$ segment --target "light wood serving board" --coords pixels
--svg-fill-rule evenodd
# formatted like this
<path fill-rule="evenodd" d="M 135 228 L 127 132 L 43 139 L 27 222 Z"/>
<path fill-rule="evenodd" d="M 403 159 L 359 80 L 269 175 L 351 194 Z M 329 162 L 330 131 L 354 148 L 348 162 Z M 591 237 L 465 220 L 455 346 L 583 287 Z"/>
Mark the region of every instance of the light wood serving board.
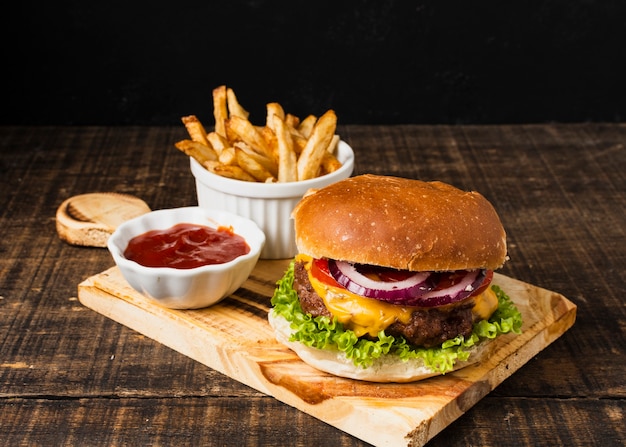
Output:
<path fill-rule="evenodd" d="M 275 284 L 288 266 L 289 260 L 273 261 L 260 260 L 247 282 L 230 297 L 215 306 L 198 310 L 174 310 L 163 307 L 144 297 L 127 284 L 117 267 L 113 267 L 82 282 L 78 287 L 78 297 L 82 304 L 236 380 L 298 409 L 375 446 L 422 446 L 572 326 L 576 316 L 576 306 L 562 295 L 498 274 L 493 281 L 506 291 L 523 315 L 523 331 L 521 335 L 510 334 L 499 338 L 489 361 L 470 366 L 449 374 L 412 383 L 398 384 L 369 383 L 335 377 L 318 371 L 305 364 L 291 351 L 276 341 L 266 318 Z"/>

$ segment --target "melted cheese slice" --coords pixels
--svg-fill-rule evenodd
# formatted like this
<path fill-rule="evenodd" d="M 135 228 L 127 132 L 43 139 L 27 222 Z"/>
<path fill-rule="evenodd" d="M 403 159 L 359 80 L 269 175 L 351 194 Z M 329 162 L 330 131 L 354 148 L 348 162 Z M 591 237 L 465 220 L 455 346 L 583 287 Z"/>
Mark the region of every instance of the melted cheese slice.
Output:
<path fill-rule="evenodd" d="M 410 320 L 412 312 L 419 307 L 394 305 L 386 302 L 357 295 L 343 288 L 331 286 L 316 279 L 310 272 L 312 258 L 299 254 L 297 260 L 304 262 L 312 286 L 316 292 L 322 299 L 327 309 L 346 327 L 354 331 L 356 336 L 360 337 L 367 334 L 373 337 L 393 323 L 397 321 L 407 324 Z M 488 319 L 498 306 L 498 298 L 489 287 L 485 292 L 472 298 L 475 302 L 472 312 L 477 320 Z"/>

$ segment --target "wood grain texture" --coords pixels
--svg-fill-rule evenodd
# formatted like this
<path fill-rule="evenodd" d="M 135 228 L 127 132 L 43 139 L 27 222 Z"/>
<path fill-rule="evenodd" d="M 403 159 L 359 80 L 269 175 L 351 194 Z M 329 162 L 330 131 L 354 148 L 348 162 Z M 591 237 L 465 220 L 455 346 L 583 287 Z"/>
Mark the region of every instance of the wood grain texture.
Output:
<path fill-rule="evenodd" d="M 266 319 L 275 283 L 283 274 L 288 262 L 259 262 L 250 277 L 239 290 L 221 303 L 204 309 L 183 311 L 166 308 L 140 294 L 130 287 L 116 266 L 84 281 L 79 285 L 78 298 L 84 305 L 228 376 L 322 420 L 375 446 L 421 446 L 465 412 L 538 353 L 558 338 L 575 323 L 576 306 L 560 294 L 535 287 L 498 274 L 494 275 L 494 282 L 505 290 L 522 313 L 524 323 L 522 335 L 509 334 L 498 339 L 490 348 L 489 360 L 443 376 L 413 383 L 397 384 L 371 383 L 340 378 L 315 370 L 301 361 L 293 352 L 277 342 Z"/>
<path fill-rule="evenodd" d="M 4 445 L 75 445 L 76 434 L 94 432 L 91 445 L 256 445 L 279 446 L 333 445 L 361 447 L 369 444 L 220 373 L 81 305 L 77 298 L 77 284 L 114 265 L 106 249 L 73 247 L 58 239 L 54 218 L 57 207 L 70 196 L 91 192 L 110 191 L 136 195 L 155 209 L 196 204 L 195 188 L 188 161 L 172 144 L 185 136 L 183 127 L 10 127 L 0 127 L 0 434 Z M 428 447 L 480 445 L 535 446 L 623 446 L 626 432 L 623 422 L 626 387 L 622 366 L 626 363 L 624 288 L 626 281 L 626 174 L 626 124 L 540 124 L 493 126 L 339 126 L 339 133 L 356 151 L 355 174 L 370 172 L 429 180 L 440 179 L 460 187 L 480 190 L 494 204 L 508 233 L 510 260 L 500 273 L 562 294 L 578 306 L 576 324 L 430 441 Z"/>
<path fill-rule="evenodd" d="M 106 247 L 107 239 L 121 223 L 151 211 L 145 202 L 138 198 L 127 194 L 111 193 L 91 193 L 82 194 L 68 198 L 58 208 L 55 216 L 57 233 L 62 240 L 74 245 L 101 247 Z"/>

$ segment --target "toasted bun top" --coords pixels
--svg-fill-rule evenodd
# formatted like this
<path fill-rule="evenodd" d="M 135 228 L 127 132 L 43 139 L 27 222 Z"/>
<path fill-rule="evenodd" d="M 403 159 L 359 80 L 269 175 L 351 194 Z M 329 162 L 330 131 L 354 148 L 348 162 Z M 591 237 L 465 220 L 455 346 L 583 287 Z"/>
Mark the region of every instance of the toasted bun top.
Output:
<path fill-rule="evenodd" d="M 388 176 L 362 175 L 346 179 L 317 190 L 311 190 L 298 204 L 292 214 L 294 221 L 297 246 L 300 252 L 316 258 L 325 258 L 418 271 L 442 271 L 481 268 L 496 269 L 504 264 L 507 252 L 505 231 L 493 206 L 478 192 L 466 192 L 441 182 L 427 182 Z"/>

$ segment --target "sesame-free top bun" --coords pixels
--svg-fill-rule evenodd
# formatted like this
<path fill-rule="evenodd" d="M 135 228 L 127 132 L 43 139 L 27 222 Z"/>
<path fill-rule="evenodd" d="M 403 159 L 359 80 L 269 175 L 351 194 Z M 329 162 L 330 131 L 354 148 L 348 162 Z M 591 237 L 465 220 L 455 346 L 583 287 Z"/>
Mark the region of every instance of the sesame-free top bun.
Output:
<path fill-rule="evenodd" d="M 294 221 L 297 247 L 301 253 L 317 258 L 325 258 L 417 271 L 444 271 L 481 268 L 496 269 L 504 264 L 507 252 L 505 231 L 493 206 L 478 192 L 466 192 L 442 182 L 426 182 L 390 176 L 380 176 L 367 174 L 346 179 L 317 190 L 311 190 L 298 204 L 292 214 Z"/>

